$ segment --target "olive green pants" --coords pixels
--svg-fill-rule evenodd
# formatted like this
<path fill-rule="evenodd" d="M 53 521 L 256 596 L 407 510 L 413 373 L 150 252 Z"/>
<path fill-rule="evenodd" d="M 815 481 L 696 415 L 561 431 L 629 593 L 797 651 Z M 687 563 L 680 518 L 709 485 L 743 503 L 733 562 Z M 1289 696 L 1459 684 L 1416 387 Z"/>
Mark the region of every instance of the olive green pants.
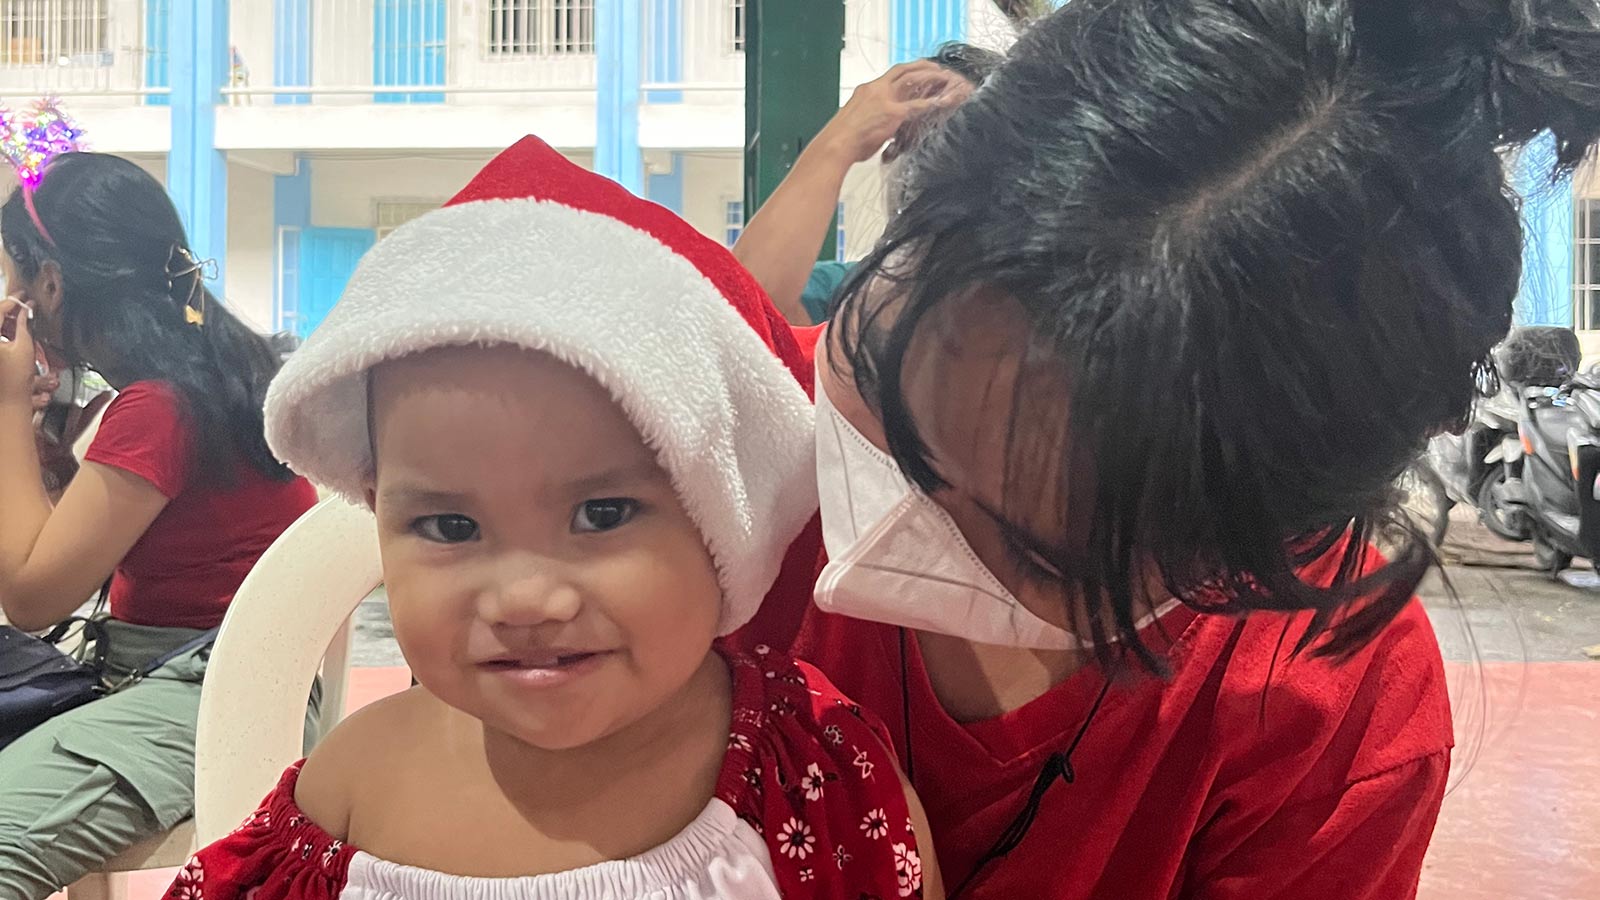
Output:
<path fill-rule="evenodd" d="M 193 815 L 194 745 L 200 691 L 211 649 L 202 648 L 176 659 L 131 687 L 52 718 L 0 751 L 0 900 L 40 900 L 74 882 L 140 840 L 170 828 Z M 201 634 L 194 630 L 137 626 L 109 620 L 110 644 L 108 667 L 117 674 L 139 667 Z M 312 744 L 320 690 L 314 685 L 306 722 L 306 747 Z"/>

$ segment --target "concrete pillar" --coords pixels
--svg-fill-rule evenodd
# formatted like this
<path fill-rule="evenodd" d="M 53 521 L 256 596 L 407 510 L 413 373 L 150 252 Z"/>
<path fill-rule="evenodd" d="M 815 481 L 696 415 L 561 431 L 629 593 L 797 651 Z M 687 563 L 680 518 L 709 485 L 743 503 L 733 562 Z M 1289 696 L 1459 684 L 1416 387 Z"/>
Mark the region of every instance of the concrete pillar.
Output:
<path fill-rule="evenodd" d="M 226 272 L 227 199 L 228 185 L 226 156 L 214 146 L 216 113 L 229 71 L 228 0 L 172 0 L 169 40 L 171 95 L 171 151 L 168 158 L 167 186 L 187 229 L 193 251 L 198 259 L 215 259 L 219 278 L 212 287 L 219 297 L 223 295 L 222 285 Z"/>

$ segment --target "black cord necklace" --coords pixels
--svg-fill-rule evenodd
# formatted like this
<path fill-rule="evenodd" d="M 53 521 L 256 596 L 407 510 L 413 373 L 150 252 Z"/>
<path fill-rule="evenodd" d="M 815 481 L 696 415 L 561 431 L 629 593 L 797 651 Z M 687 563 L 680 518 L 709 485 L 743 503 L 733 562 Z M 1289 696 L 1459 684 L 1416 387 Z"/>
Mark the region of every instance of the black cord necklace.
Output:
<path fill-rule="evenodd" d="M 1085 736 L 1108 694 L 1111 682 L 1106 678 L 1089 711 L 1072 741 L 1065 750 L 1052 754 L 1045 762 L 1030 792 L 1029 799 L 1018 815 L 1002 832 L 990 849 L 983 854 L 960 884 L 946 896 L 954 900 L 966 891 L 988 865 L 1003 858 L 1020 846 L 1036 819 L 1046 793 L 1058 779 L 1068 784 L 1075 783 L 1076 774 L 1071 761 L 1073 754 Z M 905 737 L 907 779 L 913 781 L 914 761 L 912 741 L 906 649 L 906 628 L 900 630 L 900 657 L 902 681 L 903 723 Z"/>

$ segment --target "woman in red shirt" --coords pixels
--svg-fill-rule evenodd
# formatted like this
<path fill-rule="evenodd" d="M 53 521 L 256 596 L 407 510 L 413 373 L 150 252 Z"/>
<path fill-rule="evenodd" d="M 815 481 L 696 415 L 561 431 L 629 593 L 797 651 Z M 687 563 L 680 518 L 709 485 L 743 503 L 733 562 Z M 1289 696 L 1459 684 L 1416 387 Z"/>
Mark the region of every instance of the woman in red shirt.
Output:
<path fill-rule="evenodd" d="M 109 667 L 113 675 L 137 668 L 218 625 L 243 577 L 271 542 L 316 500 L 314 489 L 271 457 L 263 436 L 262 401 L 278 360 L 263 337 L 251 332 L 209 293 L 176 211 L 159 183 L 133 163 L 109 155 L 71 153 L 52 160 L 36 188 L 23 185 L 0 208 L 1 267 L 6 279 L 5 343 L 0 346 L 0 604 L 12 626 L 45 629 L 69 615 L 109 579 Z M 192 814 L 194 728 L 207 649 L 190 652 L 124 691 L 56 716 L 0 750 L 0 899 L 43 898 L 137 841 Z M 30 405 L 37 354 L 93 368 L 118 389 L 77 475 L 54 506 L 42 487 Z"/>
<path fill-rule="evenodd" d="M 1429 436 L 1463 419 L 1510 321 L 1520 273 L 1521 228 L 1496 150 L 1554 131 L 1553 177 L 1568 173 L 1600 135 L 1600 27 L 1592 0 L 1506 3 L 1333 0 L 1075 0 L 1034 25 L 940 131 L 912 153 L 908 201 L 849 285 L 817 357 L 819 482 L 826 563 L 813 607 L 772 605 L 745 637 L 789 647 L 887 722 L 928 813 L 951 898 L 1384 900 L 1413 896 L 1450 767 L 1451 727 L 1438 646 L 1413 593 L 1435 556 L 1398 525 L 1390 485 Z M 1379 560 L 1367 540 L 1386 530 L 1400 550 Z"/>

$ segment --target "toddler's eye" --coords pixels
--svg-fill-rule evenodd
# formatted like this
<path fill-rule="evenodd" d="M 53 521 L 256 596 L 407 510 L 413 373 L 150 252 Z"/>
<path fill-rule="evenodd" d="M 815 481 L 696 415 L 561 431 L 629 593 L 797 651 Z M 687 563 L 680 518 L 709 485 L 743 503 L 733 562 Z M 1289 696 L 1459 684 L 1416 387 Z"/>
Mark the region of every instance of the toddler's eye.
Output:
<path fill-rule="evenodd" d="M 476 521 L 466 516 L 457 514 L 442 514 L 418 518 L 412 524 L 413 531 L 425 539 L 439 543 L 454 544 L 476 540 L 479 534 L 479 527 Z"/>
<path fill-rule="evenodd" d="M 572 530 L 576 533 L 594 533 L 611 531 L 628 523 L 635 515 L 639 507 L 638 502 L 630 499 L 613 498 L 585 501 L 576 508 L 572 522 Z"/>

